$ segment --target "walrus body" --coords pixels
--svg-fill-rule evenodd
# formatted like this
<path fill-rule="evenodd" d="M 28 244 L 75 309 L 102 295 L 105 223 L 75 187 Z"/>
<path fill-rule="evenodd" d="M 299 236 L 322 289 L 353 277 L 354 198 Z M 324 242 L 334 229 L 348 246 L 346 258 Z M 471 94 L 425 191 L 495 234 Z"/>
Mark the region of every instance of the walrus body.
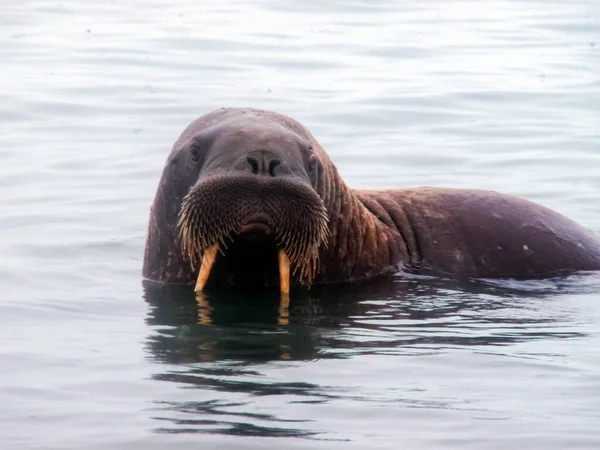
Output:
<path fill-rule="evenodd" d="M 307 129 L 293 119 L 273 112 L 251 109 L 220 109 L 198 119 L 187 127 L 175 144 L 167 160 L 151 211 L 143 272 L 146 278 L 165 283 L 193 283 L 200 273 L 208 285 L 266 286 L 284 282 L 281 266 L 291 268 L 292 284 L 346 282 L 390 274 L 402 270 L 418 273 L 487 278 L 545 278 L 578 271 L 600 269 L 600 242 L 593 234 L 569 219 L 547 208 L 519 198 L 489 191 L 435 188 L 379 190 L 355 190 L 346 186 L 327 154 Z"/>

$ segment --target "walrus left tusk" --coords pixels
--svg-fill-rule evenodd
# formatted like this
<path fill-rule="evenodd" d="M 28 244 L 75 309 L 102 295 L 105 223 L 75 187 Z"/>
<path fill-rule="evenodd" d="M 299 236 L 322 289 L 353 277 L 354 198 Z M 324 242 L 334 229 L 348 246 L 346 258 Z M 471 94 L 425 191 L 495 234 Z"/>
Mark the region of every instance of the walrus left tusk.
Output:
<path fill-rule="evenodd" d="M 290 262 L 288 257 L 286 253 L 282 250 L 280 250 L 278 256 L 279 264 L 280 286 L 280 292 L 283 293 L 288 294 L 290 290 Z"/>
<path fill-rule="evenodd" d="M 216 244 L 206 249 L 204 253 L 200 270 L 195 288 L 195 292 L 199 292 L 203 290 L 209 278 L 210 272 L 215 260 L 217 252 L 219 248 L 218 244 Z"/>

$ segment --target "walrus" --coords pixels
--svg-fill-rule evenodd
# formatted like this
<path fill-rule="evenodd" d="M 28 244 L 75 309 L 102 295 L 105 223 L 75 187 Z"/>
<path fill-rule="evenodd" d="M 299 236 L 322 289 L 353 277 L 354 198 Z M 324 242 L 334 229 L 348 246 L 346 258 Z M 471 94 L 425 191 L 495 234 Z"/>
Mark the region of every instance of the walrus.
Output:
<path fill-rule="evenodd" d="M 310 132 L 294 119 L 275 112 L 249 108 L 223 108 L 207 114 L 192 122 L 177 139 L 167 159 L 151 209 L 143 267 L 143 277 L 162 283 L 195 283 L 195 291 L 201 291 L 208 287 L 234 286 L 243 288 L 277 286 L 283 294 L 289 292 L 291 285 L 310 286 L 317 283 L 351 282 L 389 275 L 402 271 L 419 274 L 474 278 L 547 278 L 575 272 L 600 269 L 600 241 L 592 232 L 554 211 L 522 198 L 485 190 L 425 187 L 382 190 L 356 190 L 346 185 L 326 152 Z"/>

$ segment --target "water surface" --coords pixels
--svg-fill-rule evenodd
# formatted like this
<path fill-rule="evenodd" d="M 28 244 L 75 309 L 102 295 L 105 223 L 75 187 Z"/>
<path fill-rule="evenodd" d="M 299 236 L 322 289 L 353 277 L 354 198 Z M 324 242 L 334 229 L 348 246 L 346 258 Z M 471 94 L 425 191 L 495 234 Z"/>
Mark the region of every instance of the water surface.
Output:
<path fill-rule="evenodd" d="M 249 1 L 103 2 L 26 0 L 0 6 L 0 347 L 0 447 L 9 449 L 310 448 L 515 449 L 600 448 L 600 275 L 588 274 L 541 282 L 470 282 L 398 276 L 384 283 L 316 290 L 294 296 L 288 312 L 280 309 L 278 295 L 213 295 L 196 302 L 191 290 L 143 285 L 140 274 L 148 210 L 169 148 L 189 121 L 220 106 L 252 106 L 277 110 L 298 119 L 316 135 L 352 187 L 452 186 L 501 190 L 540 202 L 600 233 L 600 5 L 594 1 L 495 1 L 475 2 Z"/>

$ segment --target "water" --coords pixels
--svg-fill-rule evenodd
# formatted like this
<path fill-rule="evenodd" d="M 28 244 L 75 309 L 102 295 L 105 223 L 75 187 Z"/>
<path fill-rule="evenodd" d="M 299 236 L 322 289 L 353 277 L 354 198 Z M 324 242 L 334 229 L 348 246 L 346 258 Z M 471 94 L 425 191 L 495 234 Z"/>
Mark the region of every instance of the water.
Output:
<path fill-rule="evenodd" d="M 542 282 L 471 282 L 397 277 L 382 284 L 328 289 L 293 298 L 289 313 L 280 310 L 277 297 L 212 296 L 197 304 L 189 291 L 143 286 L 140 276 L 147 214 L 169 148 L 183 128 L 197 116 L 221 106 L 252 106 L 278 110 L 303 122 L 325 146 L 348 183 L 357 188 L 425 185 L 487 188 L 520 195 L 549 206 L 600 233 L 600 148 L 600 5 L 596 1 L 376 2 L 181 1 L 177 2 L 53 2 L 24 0 L 0 6 L 0 364 L 0 448 L 5 449 L 302 448 L 368 448 L 579 449 L 600 447 L 600 276 L 592 274 Z"/>

